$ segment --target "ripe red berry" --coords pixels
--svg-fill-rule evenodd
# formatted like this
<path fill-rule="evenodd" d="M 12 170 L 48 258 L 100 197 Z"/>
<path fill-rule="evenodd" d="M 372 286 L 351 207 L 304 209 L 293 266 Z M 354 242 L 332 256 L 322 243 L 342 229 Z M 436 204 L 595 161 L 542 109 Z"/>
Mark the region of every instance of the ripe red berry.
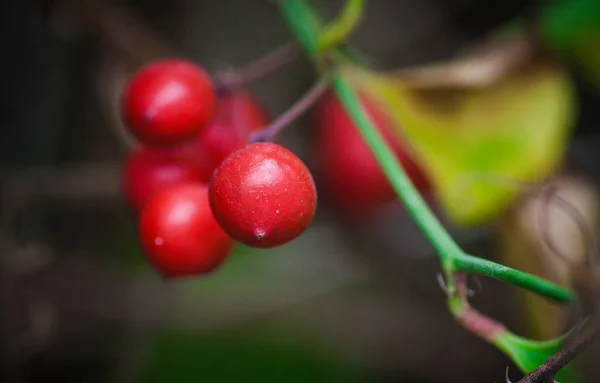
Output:
<path fill-rule="evenodd" d="M 142 249 L 149 260 L 162 275 L 167 278 L 182 277 L 205 274 L 217 268 L 231 252 L 234 242 L 220 227 L 215 220 L 209 204 L 207 186 L 200 184 L 188 183 L 174 186 L 162 191 L 153 198 L 142 211 L 139 222 L 139 238 Z"/>
<path fill-rule="evenodd" d="M 123 169 L 123 186 L 126 199 L 134 210 L 140 211 L 155 194 L 173 185 L 193 181 L 205 183 L 210 180 L 211 173 L 207 171 L 201 162 L 179 149 L 142 147 L 129 155 Z"/>
<path fill-rule="evenodd" d="M 220 165 L 222 161 L 235 151 L 245 146 L 250 134 L 259 130 L 267 124 L 268 120 L 266 113 L 250 92 L 242 90 L 237 90 L 218 96 L 217 107 L 213 120 L 200 133 L 195 141 L 194 145 L 197 151 L 205 155 L 205 163 L 212 172 Z"/>
<path fill-rule="evenodd" d="M 327 93 L 312 110 L 312 124 L 315 131 L 315 163 L 318 183 L 328 203 L 347 218 L 358 218 L 383 205 L 396 199 L 394 191 L 377 161 L 342 106 L 332 93 Z M 393 135 L 388 127 L 389 123 L 371 102 L 362 96 L 363 105 L 374 121 L 377 127 L 393 150 L 412 181 L 421 192 L 426 192 L 429 186 L 425 177 L 398 139 Z"/>
<path fill-rule="evenodd" d="M 146 144 L 159 145 L 169 145 L 182 142 L 193 138 L 206 124 L 213 115 L 215 106 L 215 97 L 211 79 L 203 69 L 193 63 L 184 60 L 174 59 L 166 59 L 149 64 L 138 71 L 131 79 L 124 93 L 122 102 L 123 112 L 127 124 L 133 135 Z"/>
<path fill-rule="evenodd" d="M 284 147 L 271 143 L 255 143 L 235 152 L 227 158 L 213 174 L 209 187 L 209 196 L 211 207 L 219 224 L 232 238 L 249 246 L 261 248 L 275 247 L 290 241 L 298 236 L 310 225 L 315 213 L 317 200 L 315 184 L 309 171 L 303 162 L 294 154 Z"/>

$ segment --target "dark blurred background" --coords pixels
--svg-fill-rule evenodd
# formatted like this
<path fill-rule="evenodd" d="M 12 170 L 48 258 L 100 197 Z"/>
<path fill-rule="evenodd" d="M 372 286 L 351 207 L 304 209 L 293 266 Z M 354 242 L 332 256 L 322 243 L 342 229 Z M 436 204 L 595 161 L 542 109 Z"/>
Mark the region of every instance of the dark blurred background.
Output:
<path fill-rule="evenodd" d="M 0 344 L 3 382 L 38 382 L 56 378 L 66 382 L 194 382 L 198 381 L 259 382 L 501 382 L 506 366 L 511 366 L 513 380 L 518 378 L 517 369 L 500 352 L 461 328 L 446 310 L 445 298 L 435 279 L 440 267 L 430 247 L 400 208 L 359 229 L 341 224 L 321 208 L 312 227 L 300 239 L 275 250 L 257 251 L 240 246 L 222 271 L 208 279 L 164 283 L 143 260 L 135 239 L 135 222 L 126 208 L 120 192 L 120 166 L 129 148 L 119 129 L 118 95 L 128 72 L 122 48 L 140 47 L 134 59 L 146 60 L 145 46 L 127 41 L 127 32 L 135 28 L 134 20 L 147 24 L 180 54 L 200 62 L 211 71 L 243 64 L 292 39 L 270 1 L 124 0 L 103 17 L 113 21 L 103 28 L 87 28 L 87 19 L 73 11 L 69 1 L 4 0 L 1 12 L 1 48 L 0 155 Z M 516 0 L 370 0 L 365 20 L 351 40 L 376 68 L 395 68 L 444 59 L 518 16 L 532 11 L 533 1 Z M 569 154 L 570 162 L 596 183 L 600 180 L 598 92 L 581 82 L 579 119 Z M 273 116 L 282 112 L 313 82 L 314 72 L 304 58 L 250 87 Z M 483 292 L 472 300 L 483 311 L 505 322 L 514 332 L 526 331 L 511 287 L 485 279 Z M 488 227 L 452 233 L 472 253 L 495 257 Z M 306 153 L 303 137 L 304 119 L 286 131 L 285 142 L 300 153 Z M 335 16 L 343 1 L 318 1 L 318 6 L 326 15 Z M 597 366 L 584 364 L 591 381 L 598 379 Z M 110 6 L 116 2 L 84 1 Z"/>

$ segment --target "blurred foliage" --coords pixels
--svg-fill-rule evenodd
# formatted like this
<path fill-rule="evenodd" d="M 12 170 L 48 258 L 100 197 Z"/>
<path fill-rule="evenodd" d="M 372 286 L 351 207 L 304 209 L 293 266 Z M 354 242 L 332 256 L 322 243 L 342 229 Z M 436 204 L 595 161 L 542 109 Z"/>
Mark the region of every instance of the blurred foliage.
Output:
<path fill-rule="evenodd" d="M 537 15 L 539 22 L 539 30 L 542 43 L 568 61 L 575 63 L 590 81 L 600 90 L 600 39 L 600 1 L 594 0 L 561 0 L 559 1 L 549 1 L 541 2 L 541 8 Z M 528 20 L 518 20 L 509 27 L 516 33 L 523 33 L 527 30 Z"/>
<path fill-rule="evenodd" d="M 348 79 L 380 104 L 382 110 L 394 124 L 396 133 L 403 138 L 416 160 L 425 170 L 448 217 L 460 225 L 477 225 L 495 218 L 521 193 L 496 179 L 529 182 L 541 181 L 557 169 L 564 157 L 573 122 L 575 104 L 571 82 L 567 74 L 559 65 L 543 60 L 534 60 L 489 85 L 473 87 L 432 87 L 421 89 L 405 82 L 402 76 L 393 76 L 350 68 L 346 71 Z"/>
<path fill-rule="evenodd" d="M 242 382 L 360 382 L 361 372 L 355 367 L 341 365 L 336 360 L 334 355 L 329 355 L 323 351 L 325 345 L 312 342 L 308 345 L 306 337 L 303 342 L 300 334 L 292 335 L 295 330 L 283 328 L 277 331 L 273 326 L 261 328 L 255 325 L 241 328 L 229 333 L 199 334 L 174 330 L 168 330 L 158 334 L 155 343 L 150 345 L 149 353 L 136 381 L 142 383 L 162 383 L 171 381 L 181 383 L 203 381 Z"/>

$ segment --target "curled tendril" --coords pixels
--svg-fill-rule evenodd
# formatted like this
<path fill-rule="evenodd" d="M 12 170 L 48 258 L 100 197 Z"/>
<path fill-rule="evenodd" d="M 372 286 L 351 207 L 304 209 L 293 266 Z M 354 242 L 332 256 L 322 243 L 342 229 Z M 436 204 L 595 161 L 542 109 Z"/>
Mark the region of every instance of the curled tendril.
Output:
<path fill-rule="evenodd" d="M 541 185 L 533 182 L 529 182 L 512 178 L 504 175 L 478 172 L 472 172 L 464 175 L 456 182 L 456 190 L 461 192 L 468 199 L 468 187 L 475 182 L 484 182 L 496 185 L 519 190 L 534 198 L 541 198 L 544 203 L 545 208 L 541 209 L 540 220 L 542 230 L 543 241 L 552 253 L 568 264 L 571 262 L 568 259 L 558 248 L 549 234 L 548 222 L 549 224 L 548 211 L 550 208 L 550 203 L 554 202 L 557 207 L 571 218 L 578 228 L 585 242 L 586 256 L 588 265 L 594 264 L 597 257 L 596 244 L 591 228 L 588 226 L 581 212 L 569 202 L 559 195 L 557 193 L 559 189 L 556 185 L 549 184 Z"/>
<path fill-rule="evenodd" d="M 550 220 L 548 216 L 548 212 L 550 208 L 550 202 L 555 201 L 556 206 L 572 219 L 584 239 L 585 244 L 587 264 L 591 266 L 595 263 L 596 257 L 596 243 L 592 231 L 587 224 L 585 219 L 581 212 L 574 206 L 557 193 L 559 189 L 554 185 L 547 185 L 543 191 L 541 197 L 546 208 L 541 209 L 539 217 L 542 230 L 542 239 L 546 245 L 553 253 L 567 264 L 571 263 L 568 258 L 558 248 L 551 237 L 549 231 L 549 224 Z"/>

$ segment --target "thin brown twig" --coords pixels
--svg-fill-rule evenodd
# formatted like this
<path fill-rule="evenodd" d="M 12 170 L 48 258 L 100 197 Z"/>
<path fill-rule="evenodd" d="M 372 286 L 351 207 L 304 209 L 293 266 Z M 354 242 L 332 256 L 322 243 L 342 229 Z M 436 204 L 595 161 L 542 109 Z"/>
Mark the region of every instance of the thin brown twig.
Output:
<path fill-rule="evenodd" d="M 213 80 L 216 90 L 237 88 L 253 82 L 262 78 L 284 67 L 300 57 L 300 50 L 295 42 L 289 42 L 242 67 L 225 71 L 222 73 L 215 75 Z"/>
<path fill-rule="evenodd" d="M 597 339 L 600 334 L 600 327 L 594 322 L 589 325 L 570 345 L 549 358 L 546 362 L 517 382 L 518 383 L 535 383 L 554 382 L 555 376 L 562 368 L 572 361 L 584 351 Z"/>
<path fill-rule="evenodd" d="M 91 24 L 97 28 L 102 37 L 106 38 L 112 45 L 131 60 L 134 65 L 142 65 L 149 61 L 160 57 L 176 55 L 176 49 L 173 43 L 168 41 L 149 25 L 140 18 L 132 11 L 123 7 L 110 6 L 104 5 L 97 5 L 85 9 L 85 16 L 90 20 Z"/>
<path fill-rule="evenodd" d="M 298 100 L 285 112 L 272 123 L 260 131 L 250 136 L 249 141 L 251 143 L 273 140 L 275 136 L 292 123 L 296 119 L 310 108 L 329 88 L 329 81 L 327 77 L 323 76 Z"/>
<path fill-rule="evenodd" d="M 74 22 L 81 26 L 87 33 L 91 33 L 102 39 L 128 59 L 129 63 L 134 67 L 141 65 L 155 58 L 174 54 L 175 49 L 173 43 L 169 41 L 139 16 L 129 7 L 119 4 L 103 2 L 62 1 L 60 5 Z"/>

